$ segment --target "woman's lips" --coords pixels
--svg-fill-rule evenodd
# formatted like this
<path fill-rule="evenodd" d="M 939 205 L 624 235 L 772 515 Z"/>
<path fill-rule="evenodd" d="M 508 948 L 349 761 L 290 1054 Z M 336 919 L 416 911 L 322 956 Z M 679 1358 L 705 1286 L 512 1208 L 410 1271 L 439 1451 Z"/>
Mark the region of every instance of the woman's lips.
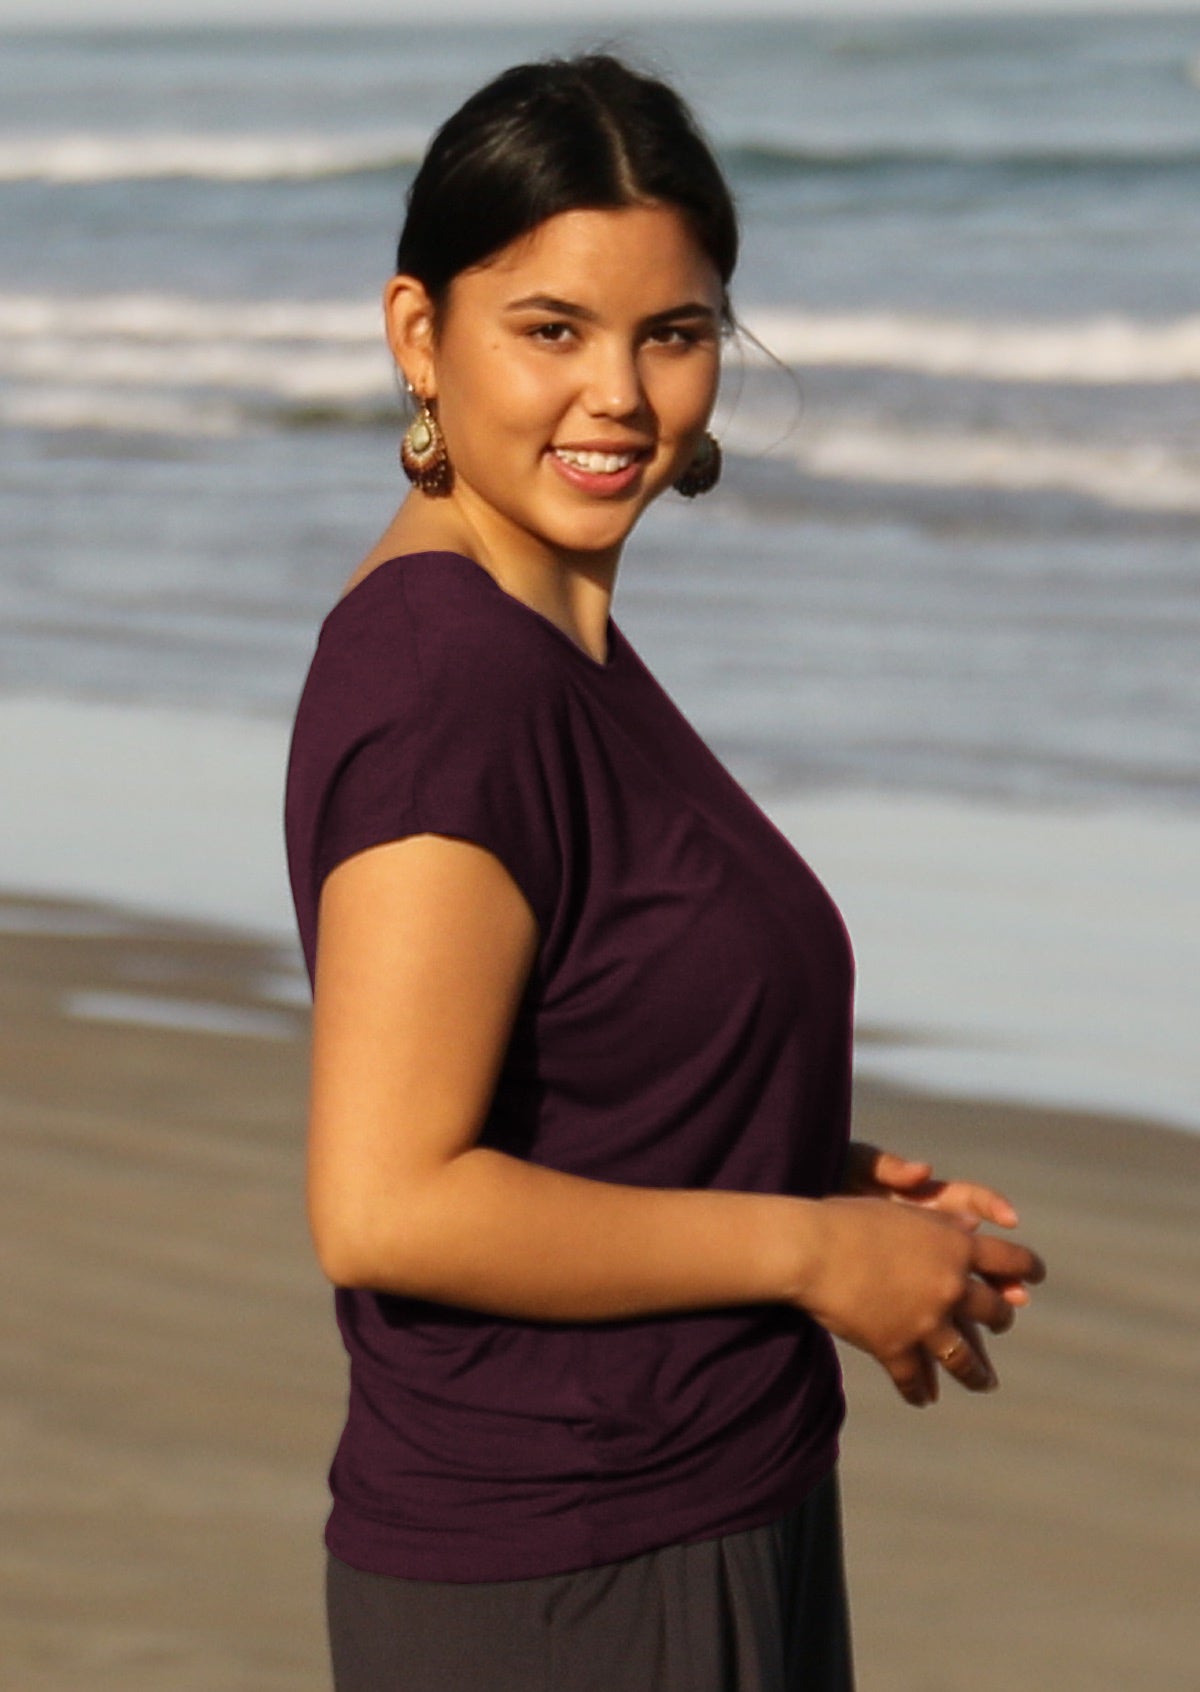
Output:
<path fill-rule="evenodd" d="M 562 447 L 550 449 L 549 456 L 557 471 L 569 485 L 591 494 L 617 494 L 623 492 L 637 480 L 649 455 L 649 450 L 644 448 L 611 449 Z"/>

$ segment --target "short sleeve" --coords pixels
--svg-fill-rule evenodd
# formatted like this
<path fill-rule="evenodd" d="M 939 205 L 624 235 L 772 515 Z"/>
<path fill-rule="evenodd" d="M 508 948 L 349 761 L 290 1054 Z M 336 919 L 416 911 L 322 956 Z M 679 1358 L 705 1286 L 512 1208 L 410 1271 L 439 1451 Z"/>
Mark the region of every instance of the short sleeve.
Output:
<path fill-rule="evenodd" d="M 479 623 L 479 614 L 454 617 L 451 603 L 431 622 L 411 615 L 400 566 L 368 578 L 336 607 L 324 626 L 298 709 L 289 766 L 286 826 L 294 896 L 306 953 L 314 946 L 317 901 L 323 881 L 340 862 L 373 846 L 423 833 L 441 834 L 477 843 L 499 859 L 527 899 L 544 936 L 554 920 L 561 880 L 561 841 L 555 801 L 555 771 L 562 761 L 553 689 Z"/>

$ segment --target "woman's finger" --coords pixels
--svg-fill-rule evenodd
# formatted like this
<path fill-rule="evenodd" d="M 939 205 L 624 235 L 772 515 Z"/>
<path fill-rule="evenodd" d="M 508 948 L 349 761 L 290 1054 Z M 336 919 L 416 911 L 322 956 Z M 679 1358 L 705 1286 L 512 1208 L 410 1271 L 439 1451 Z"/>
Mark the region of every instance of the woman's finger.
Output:
<path fill-rule="evenodd" d="M 926 1343 L 926 1351 L 961 1385 L 969 1391 L 987 1391 L 995 1387 L 998 1382 L 974 1325 L 964 1318 L 953 1326 L 938 1330 Z"/>
<path fill-rule="evenodd" d="M 1000 1334 L 1009 1330 L 1015 1319 L 1015 1308 L 1005 1297 L 1003 1291 L 978 1278 L 972 1277 L 954 1312 L 955 1321 L 960 1318 L 978 1325 L 985 1326 L 993 1333 Z"/>
<path fill-rule="evenodd" d="M 986 1221 L 1008 1229 L 1018 1223 L 1017 1211 L 1001 1193 L 980 1184 L 961 1181 L 942 1181 L 931 1177 L 912 1184 L 899 1196 L 933 1210 L 967 1215 L 977 1222 Z"/>
<path fill-rule="evenodd" d="M 911 1405 L 919 1408 L 935 1402 L 938 1396 L 937 1371 L 931 1357 L 918 1346 L 884 1362 L 884 1366 L 901 1396 Z"/>
<path fill-rule="evenodd" d="M 976 1183 L 955 1182 L 949 1184 L 946 1191 L 950 1196 L 950 1202 L 968 1209 L 970 1213 L 980 1219 L 1007 1228 L 1016 1226 L 1019 1220 L 1017 1213 L 1010 1201 L 997 1191 Z"/>
<path fill-rule="evenodd" d="M 850 1142 L 844 1167 L 843 1191 L 880 1196 L 906 1196 L 923 1190 L 931 1175 L 932 1167 L 926 1160 L 912 1160 L 864 1141 Z"/>
<path fill-rule="evenodd" d="M 918 1354 L 924 1379 L 927 1403 L 936 1403 L 938 1399 L 940 1390 L 939 1383 L 939 1370 L 934 1360 L 924 1348 L 918 1348 Z"/>
<path fill-rule="evenodd" d="M 884 1188 L 906 1192 L 922 1187 L 930 1178 L 933 1168 L 927 1161 L 907 1159 L 898 1154 L 887 1151 L 877 1151 L 872 1170 L 873 1180 Z"/>
<path fill-rule="evenodd" d="M 1014 1308 L 1024 1307 L 1031 1303 L 1031 1298 L 1029 1293 L 1022 1283 L 1001 1277 L 992 1278 L 992 1284 L 996 1286 L 1007 1303 Z"/>
<path fill-rule="evenodd" d="M 1045 1266 L 1036 1253 L 1019 1243 L 984 1233 L 974 1235 L 972 1246 L 972 1271 L 998 1285 L 1017 1282 L 1036 1284 L 1045 1278 Z"/>

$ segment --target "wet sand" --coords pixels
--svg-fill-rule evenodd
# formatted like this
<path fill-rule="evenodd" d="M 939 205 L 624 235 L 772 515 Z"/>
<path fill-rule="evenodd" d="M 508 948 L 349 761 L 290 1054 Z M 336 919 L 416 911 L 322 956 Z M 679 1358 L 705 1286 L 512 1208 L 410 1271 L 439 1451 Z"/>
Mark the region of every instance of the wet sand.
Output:
<path fill-rule="evenodd" d="M 230 934 L 57 904 L 0 900 L 0 1091 L 5 1177 L 0 1193 L 0 1260 L 4 1282 L 0 1571 L 0 1659 L 13 1692 L 323 1692 L 327 1685 L 320 1609 L 324 1473 L 341 1412 L 343 1374 L 327 1294 L 308 1252 L 301 1193 L 306 1024 L 290 955 Z M 1195 1341 L 1200 1136 L 1064 1113 L 926 1099 L 870 1086 L 859 1093 L 859 1132 L 1002 1186 L 1022 1209 L 1022 1232 L 1050 1258 L 1053 1278 L 996 1353 L 1001 1393 L 972 1399 L 950 1388 L 934 1410 L 908 1410 L 869 1359 L 845 1357 L 852 1408 L 843 1467 L 861 1692 L 1094 1692 L 1130 1688 L 1193 1692 L 1200 1636 L 1194 1617 L 1200 1558 L 1200 1362 Z"/>

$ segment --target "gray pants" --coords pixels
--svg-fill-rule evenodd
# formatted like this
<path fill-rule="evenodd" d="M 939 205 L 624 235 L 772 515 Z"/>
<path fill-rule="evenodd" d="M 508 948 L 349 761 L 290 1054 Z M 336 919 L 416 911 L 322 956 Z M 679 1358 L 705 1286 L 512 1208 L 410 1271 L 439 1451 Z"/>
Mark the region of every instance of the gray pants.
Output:
<path fill-rule="evenodd" d="M 327 1592 L 335 1692 L 853 1692 L 836 1477 L 830 1475 L 796 1511 L 765 1527 L 694 1544 L 671 1546 L 618 1563 L 563 1575 L 511 1581 L 465 1584 L 403 1580 L 358 1571 L 329 1558 Z"/>

